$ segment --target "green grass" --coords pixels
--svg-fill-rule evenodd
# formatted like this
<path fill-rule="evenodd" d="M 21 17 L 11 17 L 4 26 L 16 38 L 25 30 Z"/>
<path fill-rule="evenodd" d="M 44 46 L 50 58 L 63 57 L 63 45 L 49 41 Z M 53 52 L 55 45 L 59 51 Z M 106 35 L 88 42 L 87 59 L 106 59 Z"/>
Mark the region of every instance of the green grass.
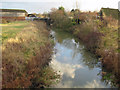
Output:
<path fill-rule="evenodd" d="M 25 21 L 17 21 L 15 22 L 14 22 L 6 24 L 1 24 L 2 28 L 2 40 L 3 42 L 8 39 L 10 38 L 14 38 L 16 35 L 18 33 L 24 29 L 24 27 L 28 25 L 29 23 Z"/>
<path fill-rule="evenodd" d="M 99 31 L 105 35 L 106 36 L 102 37 L 101 41 L 104 43 L 100 44 L 105 46 L 103 46 L 105 50 L 106 48 L 109 49 L 111 48 L 118 49 L 118 40 L 117 42 L 118 38 L 118 30 L 115 29 L 117 28 L 111 28 L 105 27 L 103 28 Z"/>

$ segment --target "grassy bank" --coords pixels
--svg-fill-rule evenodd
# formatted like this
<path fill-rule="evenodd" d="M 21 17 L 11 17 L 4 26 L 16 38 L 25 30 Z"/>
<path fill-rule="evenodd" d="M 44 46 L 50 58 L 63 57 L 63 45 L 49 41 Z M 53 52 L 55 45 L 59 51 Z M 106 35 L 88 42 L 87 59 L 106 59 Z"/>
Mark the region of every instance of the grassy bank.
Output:
<path fill-rule="evenodd" d="M 51 68 L 47 66 L 50 60 L 52 52 L 53 41 L 49 38 L 49 32 L 45 23 L 41 22 L 30 22 L 23 21 L 19 22 L 15 22 L 7 24 L 1 24 L 2 28 L 3 35 L 2 38 L 3 41 L 2 46 L 2 71 L 3 71 L 2 75 L 3 81 L 2 79 L 3 88 L 18 88 L 41 87 L 48 87 L 50 84 L 55 83 L 55 78 L 59 77 Z"/>
<path fill-rule="evenodd" d="M 101 60 L 103 69 L 101 73 L 103 77 L 102 79 L 106 81 L 108 83 L 110 81 L 112 82 L 113 86 L 118 86 L 118 88 L 120 84 L 119 81 L 120 83 L 119 74 L 120 76 L 119 70 L 119 66 L 118 68 L 119 63 L 118 54 L 119 54 L 118 41 L 118 20 L 116 20 L 110 17 L 105 17 L 102 21 L 98 19 L 87 18 L 87 22 L 84 23 L 78 26 L 76 26 L 74 32 L 73 30 L 73 34 L 79 38 L 79 39 L 83 41 L 83 42 L 87 48 L 87 50 L 91 51 L 93 53 Z M 94 15 L 93 17 L 95 17 Z"/>
<path fill-rule="evenodd" d="M 118 36 L 118 20 L 111 17 L 104 17 L 104 19 L 103 20 L 99 19 L 96 18 L 97 12 L 81 12 L 78 10 L 74 10 L 70 12 L 67 12 L 63 10 L 55 9 L 57 10 L 53 10 L 50 14 L 52 16 L 50 16 L 53 21 L 53 25 L 52 27 L 61 29 L 61 30 L 70 32 L 71 33 L 78 38 L 83 42 L 87 49 L 88 50 L 93 53 L 101 60 L 103 68 L 102 72 L 103 80 L 110 81 L 113 83 L 116 83 L 117 86 L 119 86 L 120 78 L 119 80 L 120 72 L 118 65 L 119 65 L 118 56 L 120 49 L 119 51 L 118 44 L 119 39 Z M 78 24 L 74 21 L 78 19 L 80 20 L 80 23 Z M 71 15 L 74 18 L 70 19 Z M 66 21 L 68 25 L 66 27 Z M 72 26 L 71 24 L 72 22 Z M 64 19 L 65 18 L 67 19 Z M 61 28 L 62 27 L 64 28 Z M 115 77 L 117 78 L 114 78 Z"/>
<path fill-rule="evenodd" d="M 26 22 L 18 21 L 20 22 L 17 21 L 15 22 L 5 24 L 1 24 L 2 28 L 2 42 L 3 42 L 8 39 L 10 38 L 14 38 L 18 32 L 19 33 L 22 29 L 23 31 L 23 28 L 27 26 L 29 23 L 30 22 Z"/>

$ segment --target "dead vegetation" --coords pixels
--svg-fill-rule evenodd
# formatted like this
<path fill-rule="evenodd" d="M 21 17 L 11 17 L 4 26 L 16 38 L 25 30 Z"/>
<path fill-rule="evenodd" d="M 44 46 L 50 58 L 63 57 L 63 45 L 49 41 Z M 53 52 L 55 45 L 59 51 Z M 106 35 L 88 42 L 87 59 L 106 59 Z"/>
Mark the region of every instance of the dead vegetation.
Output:
<path fill-rule="evenodd" d="M 3 44 L 2 47 L 2 66 L 3 66 L 2 70 L 3 74 L 2 73 L 3 78 L 2 82 L 3 84 L 2 88 L 21 88 L 36 87 L 40 87 L 47 86 L 44 77 L 42 81 L 40 80 L 39 82 L 35 82 L 35 80 L 38 80 L 42 78 L 41 73 L 44 73 L 42 72 L 41 72 L 46 65 L 47 65 L 50 60 L 50 58 L 52 53 L 52 49 L 53 43 L 52 43 L 50 38 L 49 37 L 49 31 L 46 30 L 46 26 L 45 23 L 41 22 L 29 22 L 29 25 L 23 29 L 20 33 L 17 33 L 16 37 L 7 39 Z M 52 76 L 56 75 L 54 72 L 54 75 L 52 70 L 48 73 L 52 73 L 49 77 L 52 75 Z M 51 80 L 48 81 L 52 81 L 52 78 Z M 42 83 L 44 84 L 41 84 Z"/>

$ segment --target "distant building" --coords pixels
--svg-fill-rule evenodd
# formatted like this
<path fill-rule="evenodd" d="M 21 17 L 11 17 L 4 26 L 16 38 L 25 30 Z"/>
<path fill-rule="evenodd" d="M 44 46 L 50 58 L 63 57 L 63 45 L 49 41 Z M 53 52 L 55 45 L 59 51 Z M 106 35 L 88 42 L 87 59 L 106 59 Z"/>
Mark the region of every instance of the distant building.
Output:
<path fill-rule="evenodd" d="M 119 10 L 118 9 L 106 8 L 101 8 L 100 12 L 101 11 L 102 11 L 103 17 L 111 16 L 112 17 L 116 19 L 118 19 Z"/>
<path fill-rule="evenodd" d="M 13 9 L 0 9 L 0 18 L 8 20 L 25 20 L 25 15 L 26 17 L 27 13 L 25 10 Z"/>

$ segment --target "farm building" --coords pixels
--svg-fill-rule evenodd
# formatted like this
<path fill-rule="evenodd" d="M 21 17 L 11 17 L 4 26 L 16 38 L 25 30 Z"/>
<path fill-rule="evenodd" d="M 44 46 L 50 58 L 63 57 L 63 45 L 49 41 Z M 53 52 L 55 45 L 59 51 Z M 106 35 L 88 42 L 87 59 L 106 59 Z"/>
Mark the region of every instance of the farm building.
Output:
<path fill-rule="evenodd" d="M 26 17 L 27 13 L 25 10 L 13 9 L 0 9 L 0 17 L 2 17 L 2 19 L 11 20 L 25 20 L 25 15 Z"/>
<path fill-rule="evenodd" d="M 118 19 L 119 10 L 118 9 L 106 8 L 101 8 L 102 14 L 103 12 L 103 17 L 105 17 L 110 16 L 116 19 Z"/>

